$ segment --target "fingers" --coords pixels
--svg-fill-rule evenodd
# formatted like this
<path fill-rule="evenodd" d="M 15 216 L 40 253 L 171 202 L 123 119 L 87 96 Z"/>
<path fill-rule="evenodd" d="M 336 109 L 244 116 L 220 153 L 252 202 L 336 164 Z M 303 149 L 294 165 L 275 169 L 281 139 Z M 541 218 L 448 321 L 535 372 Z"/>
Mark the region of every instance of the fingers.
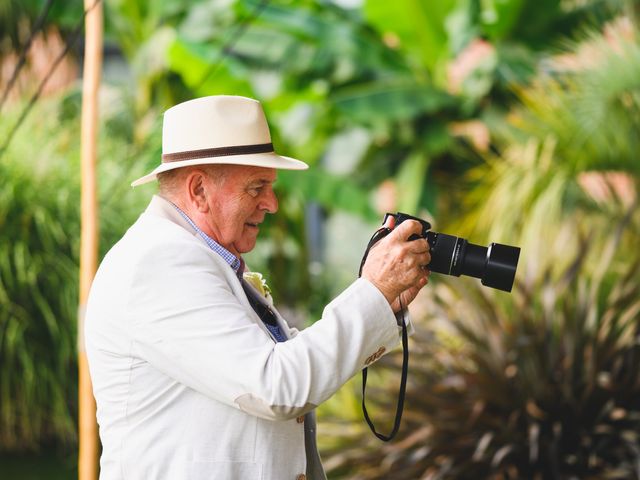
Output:
<path fill-rule="evenodd" d="M 428 279 L 431 273 L 427 266 L 430 261 L 430 256 L 428 252 L 424 254 L 416 255 L 410 255 L 405 258 L 403 264 L 406 269 L 406 278 L 408 282 L 404 287 L 416 287 L 421 288 L 428 283 Z"/>
<path fill-rule="evenodd" d="M 385 224 L 384 222 L 383 226 L 391 230 L 393 230 L 395 226 L 395 222 L 396 222 L 395 216 L 391 215 L 390 215 L 385 219 Z"/>
<path fill-rule="evenodd" d="M 414 254 L 430 254 L 430 246 L 426 239 L 422 238 L 407 242 L 408 243 L 407 247 L 408 251 Z"/>
<path fill-rule="evenodd" d="M 415 285 L 411 286 L 399 294 L 399 296 L 390 304 L 394 312 L 397 313 L 404 308 L 406 308 L 411 304 L 418 294 L 422 289 L 428 282 L 429 270 L 426 271 L 426 276 L 422 277 Z"/>
<path fill-rule="evenodd" d="M 407 241 L 413 234 L 421 236 L 422 232 L 422 224 L 415 220 L 406 220 L 399 225 L 393 230 L 392 235 L 402 241 Z"/>
<path fill-rule="evenodd" d="M 412 220 L 406 220 L 393 230 L 390 236 L 389 242 L 396 241 L 402 243 L 409 242 L 410 251 L 413 253 L 422 253 L 429 250 L 429 244 L 423 236 L 423 228 L 419 221 Z M 409 238 L 416 235 L 420 237 L 410 241 Z"/>
<path fill-rule="evenodd" d="M 412 240 L 408 239 L 413 235 L 422 235 L 423 231 L 420 222 L 413 220 L 409 220 L 399 224 L 387 238 L 388 243 L 387 248 L 393 248 L 397 253 L 396 259 L 402 263 L 405 268 L 412 268 L 416 267 L 420 268 L 429 264 L 431 260 L 430 250 L 430 246 L 426 239 L 422 237 Z"/>
<path fill-rule="evenodd" d="M 409 245 L 403 245 L 399 251 L 397 257 L 397 261 L 404 266 L 404 268 L 421 270 L 417 274 L 422 274 L 427 265 L 431 262 L 431 256 L 427 246 L 418 251 Z"/>
<path fill-rule="evenodd" d="M 427 270 L 427 266 L 430 264 L 431 260 L 431 256 L 429 252 L 428 251 L 419 254 L 415 254 L 414 257 L 415 263 L 420 269 L 425 271 Z"/>
<path fill-rule="evenodd" d="M 416 292 L 427 284 L 430 271 L 425 267 L 431 262 L 430 247 L 425 238 L 419 238 L 415 240 L 408 240 L 412 235 L 421 236 L 423 232 L 423 226 L 419 221 L 407 220 L 399 225 L 387 236 L 377 244 L 380 248 L 371 249 L 362 271 L 362 276 L 372 282 L 384 295 L 391 304 L 397 298 L 400 293 L 410 288 L 415 288 Z"/>

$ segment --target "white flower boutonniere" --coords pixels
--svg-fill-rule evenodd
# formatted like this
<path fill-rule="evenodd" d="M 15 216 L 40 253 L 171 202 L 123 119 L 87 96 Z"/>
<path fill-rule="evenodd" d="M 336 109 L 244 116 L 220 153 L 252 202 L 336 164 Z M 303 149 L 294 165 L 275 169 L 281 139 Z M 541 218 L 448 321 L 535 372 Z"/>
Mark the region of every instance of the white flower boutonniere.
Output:
<path fill-rule="evenodd" d="M 243 275 L 244 280 L 257 290 L 259 293 L 271 303 L 272 302 L 271 295 L 271 290 L 261 273 L 256 272 L 246 271 Z"/>

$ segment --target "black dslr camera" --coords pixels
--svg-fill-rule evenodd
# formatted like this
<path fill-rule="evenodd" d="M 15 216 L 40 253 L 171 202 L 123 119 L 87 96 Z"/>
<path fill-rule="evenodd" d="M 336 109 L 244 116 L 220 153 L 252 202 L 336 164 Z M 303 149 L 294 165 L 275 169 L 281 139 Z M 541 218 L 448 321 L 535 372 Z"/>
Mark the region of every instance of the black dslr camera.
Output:
<path fill-rule="evenodd" d="M 390 216 L 395 217 L 395 227 L 406 220 L 415 220 L 421 223 L 423 228 L 420 235 L 412 235 L 409 240 L 425 238 L 430 245 L 431 261 L 427 268 L 433 272 L 456 276 L 465 275 L 480 278 L 483 285 L 508 292 L 512 289 L 521 248 L 495 243 L 491 243 L 488 248 L 473 244 L 462 238 L 446 234 L 430 231 L 432 225 L 424 220 L 399 212 L 395 214 L 387 213 L 384 219 L 383 226 Z"/>
<path fill-rule="evenodd" d="M 421 235 L 413 234 L 408 240 L 426 239 L 430 246 L 431 260 L 428 267 L 431 271 L 456 276 L 465 275 L 480 278 L 483 285 L 509 292 L 512 289 L 521 248 L 496 243 L 492 243 L 488 248 L 469 243 L 466 239 L 432 231 L 430 222 L 399 212 L 394 214 L 388 213 L 384 216 L 383 226 L 374 233 L 367 246 L 360 265 L 359 275 L 360 277 L 369 252 L 375 244 L 392 231 L 386 225 L 389 217 L 394 217 L 396 227 L 405 220 L 417 220 L 422 226 Z M 400 322 L 402 330 L 403 361 L 399 395 L 393 431 L 388 436 L 377 432 L 368 414 L 364 400 L 367 376 L 367 367 L 362 370 L 363 388 L 362 408 L 365 419 L 374 434 L 383 441 L 390 441 L 398 431 L 401 419 L 405 396 L 408 367 L 408 336 L 406 322 Z"/>

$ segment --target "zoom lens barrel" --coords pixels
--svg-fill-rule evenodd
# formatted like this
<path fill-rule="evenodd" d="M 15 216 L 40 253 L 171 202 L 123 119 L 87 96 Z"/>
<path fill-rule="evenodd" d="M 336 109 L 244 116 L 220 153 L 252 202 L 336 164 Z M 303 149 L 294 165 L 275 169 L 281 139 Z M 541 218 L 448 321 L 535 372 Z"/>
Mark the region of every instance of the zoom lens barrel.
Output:
<path fill-rule="evenodd" d="M 403 213 L 389 214 L 385 215 L 385 223 L 389 215 L 396 217 L 396 225 L 406 220 L 415 220 L 420 222 L 423 228 L 422 235 L 413 235 L 410 239 L 426 238 L 430 246 L 431 252 L 431 261 L 428 268 L 433 272 L 456 276 L 465 275 L 481 279 L 483 285 L 508 292 L 512 290 L 521 248 L 512 246 L 494 243 L 487 247 L 469 243 L 466 239 L 442 233 L 430 231 L 431 226 L 429 222 Z"/>
<path fill-rule="evenodd" d="M 456 276 L 465 275 L 481 279 L 483 285 L 505 291 L 511 292 L 513 284 L 520 252 L 520 248 L 496 243 L 492 243 L 488 248 L 470 243 L 465 239 L 446 234 L 429 231 L 425 236 L 431 247 L 431 261 L 428 267 L 431 271 Z"/>
<path fill-rule="evenodd" d="M 494 288 L 509 292 L 511 291 L 513 284 L 520 252 L 520 248 L 496 243 L 492 243 L 489 247 L 486 256 L 487 262 L 485 270 L 485 274 L 481 278 L 482 284 Z"/>

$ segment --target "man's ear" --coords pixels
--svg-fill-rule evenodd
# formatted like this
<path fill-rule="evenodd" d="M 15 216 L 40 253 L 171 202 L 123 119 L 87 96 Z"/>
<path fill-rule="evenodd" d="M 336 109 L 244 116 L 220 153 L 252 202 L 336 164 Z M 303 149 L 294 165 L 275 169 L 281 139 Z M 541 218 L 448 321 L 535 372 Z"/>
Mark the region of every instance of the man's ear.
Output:
<path fill-rule="evenodd" d="M 207 177 L 205 171 L 198 169 L 193 169 L 188 175 L 186 179 L 186 183 L 189 201 L 193 207 L 202 213 L 207 213 L 209 210 L 209 206 L 207 200 L 207 192 L 206 187 Z"/>

